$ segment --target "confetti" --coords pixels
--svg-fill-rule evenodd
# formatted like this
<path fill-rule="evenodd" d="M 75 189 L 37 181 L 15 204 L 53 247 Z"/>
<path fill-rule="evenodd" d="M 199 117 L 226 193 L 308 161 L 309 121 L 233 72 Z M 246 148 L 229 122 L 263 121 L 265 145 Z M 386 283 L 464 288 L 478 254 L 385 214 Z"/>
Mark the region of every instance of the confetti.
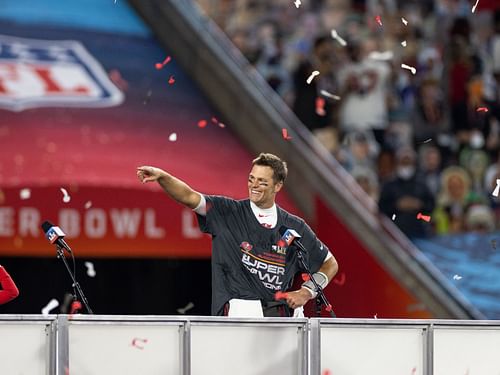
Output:
<path fill-rule="evenodd" d="M 59 302 L 55 299 L 51 299 L 48 304 L 44 307 L 43 307 L 41 311 L 42 315 L 47 315 L 51 312 L 50 311 L 59 306 Z"/>
<path fill-rule="evenodd" d="M 113 70 L 110 70 L 108 75 L 109 75 L 110 80 L 119 88 L 124 91 L 128 89 L 128 82 L 122 77 L 120 72 L 116 69 L 111 69 Z"/>
<path fill-rule="evenodd" d="M 157 63 L 155 64 L 155 68 L 158 70 L 162 69 L 164 66 L 170 62 L 171 58 L 170 56 L 167 56 L 163 62 L 161 63 Z"/>
<path fill-rule="evenodd" d="M 485 113 L 489 112 L 488 108 L 486 107 L 478 107 L 476 110 L 476 112 L 485 112 Z"/>
<path fill-rule="evenodd" d="M 479 2 L 479 0 L 476 0 L 476 2 L 474 6 L 472 8 L 472 13 L 474 13 Z"/>
<path fill-rule="evenodd" d="M 177 311 L 180 314 L 184 314 L 189 310 L 193 308 L 195 306 L 193 302 L 189 302 L 186 306 L 182 308 L 178 308 Z"/>
<path fill-rule="evenodd" d="M 305 273 L 302 273 L 301 277 L 304 282 L 309 281 L 310 279 L 310 278 L 309 274 Z"/>
<path fill-rule="evenodd" d="M 207 125 L 207 121 L 205 120 L 202 120 L 198 121 L 198 127 L 203 128 L 205 128 Z"/>
<path fill-rule="evenodd" d="M 301 0 L 295 0 L 294 4 L 298 10 L 298 8 L 299 8 L 301 4 Z"/>
<path fill-rule="evenodd" d="M 423 220 L 427 222 L 430 222 L 431 218 L 431 216 L 424 215 L 419 212 L 417 215 L 417 219 L 419 219 Z"/>
<path fill-rule="evenodd" d="M 327 369 L 323 371 L 322 375 L 331 375 L 331 371 Z"/>
<path fill-rule="evenodd" d="M 71 315 L 74 314 L 78 313 L 82 308 L 82 306 L 81 302 L 75 299 L 75 300 L 72 301 L 71 306 L 70 313 Z"/>
<path fill-rule="evenodd" d="M 325 116 L 326 114 L 326 112 L 324 108 L 325 104 L 325 100 L 323 98 L 319 97 L 317 97 L 316 100 L 316 114 L 319 116 Z"/>
<path fill-rule="evenodd" d="M 277 291 L 275 294 L 275 300 L 277 301 L 283 299 L 287 299 L 288 297 L 288 293 L 286 292 Z"/>
<path fill-rule="evenodd" d="M 413 75 L 415 75 L 417 70 L 413 67 L 406 64 L 401 64 L 401 68 L 405 69 L 410 70 Z"/>
<path fill-rule="evenodd" d="M 394 221 L 396 217 L 396 214 L 393 214 L 392 217 L 392 221 Z"/>
<path fill-rule="evenodd" d="M 368 56 L 369 59 L 377 60 L 378 61 L 388 61 L 393 59 L 394 55 L 392 51 L 387 51 L 383 52 L 373 51 Z"/>
<path fill-rule="evenodd" d="M 454 280 L 458 280 L 462 279 L 462 276 L 460 276 L 457 274 L 456 273 L 453 277 Z"/>
<path fill-rule="evenodd" d="M 175 83 L 175 79 L 174 76 L 170 76 L 168 81 L 169 85 L 171 85 Z"/>
<path fill-rule="evenodd" d="M 175 132 L 170 134 L 168 139 L 170 140 L 168 141 L 175 142 L 177 139 L 177 135 Z"/>
<path fill-rule="evenodd" d="M 87 209 L 91 208 L 92 207 L 92 203 L 91 201 L 87 201 L 85 204 L 84 208 Z"/>
<path fill-rule="evenodd" d="M 375 314 L 374 317 L 374 319 L 378 319 L 377 314 Z"/>
<path fill-rule="evenodd" d="M 381 17 L 382 16 L 378 15 L 375 17 L 375 21 L 381 26 L 383 26 L 382 22 Z"/>
<path fill-rule="evenodd" d="M 87 276 L 92 277 L 92 278 L 96 276 L 96 272 L 94 268 L 94 266 L 92 262 L 87 261 L 83 264 L 87 267 Z"/>
<path fill-rule="evenodd" d="M 404 48 L 405 47 L 407 46 L 407 41 L 405 40 L 401 42 L 401 44 Z"/>
<path fill-rule="evenodd" d="M 332 28 L 331 33 L 332 38 L 336 40 L 340 45 L 345 47 L 347 44 L 347 42 L 341 37 L 340 37 L 335 29 L 333 29 Z"/>
<path fill-rule="evenodd" d="M 25 200 L 30 199 L 31 195 L 31 190 L 28 188 L 24 188 L 20 190 L 20 198 L 21 200 Z"/>
<path fill-rule="evenodd" d="M 309 77 L 308 77 L 306 82 L 308 83 L 306 84 L 311 84 L 312 81 L 315 77 L 316 76 L 320 74 L 320 72 L 318 71 L 313 71 Z"/>
<path fill-rule="evenodd" d="M 432 141 L 432 138 L 430 138 L 426 140 L 421 143 L 425 143 L 424 144 L 429 142 Z"/>
<path fill-rule="evenodd" d="M 292 138 L 292 137 L 288 135 L 288 132 L 286 128 L 283 128 L 282 131 L 282 137 L 286 140 L 291 140 Z"/>
<path fill-rule="evenodd" d="M 148 341 L 147 339 L 135 338 L 132 341 L 132 346 L 142 350 L 144 349 L 144 346 L 141 346 L 137 343 L 142 343 L 146 344 Z"/>
<path fill-rule="evenodd" d="M 218 121 L 219 120 L 215 117 L 212 117 L 211 119 L 212 123 L 216 124 L 221 128 L 225 128 L 225 124 L 222 123 Z"/>
<path fill-rule="evenodd" d="M 71 198 L 68 193 L 66 189 L 64 188 L 60 188 L 60 190 L 63 194 L 63 202 L 66 203 L 70 202 Z"/>
<path fill-rule="evenodd" d="M 499 196 L 500 188 L 500 179 L 496 179 L 496 186 L 493 192 L 492 193 L 493 196 L 497 197 Z"/>
<path fill-rule="evenodd" d="M 408 23 L 408 22 L 403 16 L 401 19 L 402 23 L 406 26 Z"/>
<path fill-rule="evenodd" d="M 416 374 L 416 369 L 417 371 L 416 367 L 413 367 L 411 371 L 411 374 L 414 375 Z"/>
<path fill-rule="evenodd" d="M 336 95 L 334 95 L 325 90 L 322 90 L 320 91 L 321 95 L 322 95 L 335 100 L 341 100 L 341 97 Z"/>
<path fill-rule="evenodd" d="M 218 124 L 218 121 L 216 117 L 212 117 L 211 119 L 212 123 L 217 124 Z"/>
<path fill-rule="evenodd" d="M 346 280 L 346 276 L 344 272 L 340 275 L 340 280 L 337 280 L 335 277 L 333 280 L 334 283 L 340 286 L 344 285 Z"/>
<path fill-rule="evenodd" d="M 226 126 L 226 125 L 220 122 L 219 121 L 218 126 L 221 128 L 225 128 Z"/>

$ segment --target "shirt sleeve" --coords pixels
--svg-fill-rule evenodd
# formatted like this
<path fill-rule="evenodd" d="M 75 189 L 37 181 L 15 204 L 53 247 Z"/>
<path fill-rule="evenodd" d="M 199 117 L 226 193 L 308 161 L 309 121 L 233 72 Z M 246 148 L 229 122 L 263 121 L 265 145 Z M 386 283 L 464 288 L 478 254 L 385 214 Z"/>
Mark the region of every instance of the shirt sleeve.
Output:
<path fill-rule="evenodd" d="M 236 208 L 236 204 L 234 200 L 230 198 L 222 196 L 204 195 L 206 202 L 206 211 L 205 215 L 196 214 L 199 226 L 202 232 L 211 234 L 213 236 L 218 234 L 228 218 L 233 213 Z"/>
<path fill-rule="evenodd" d="M 15 298 L 20 294 L 14 282 L 10 276 L 4 268 L 0 265 L 0 286 L 3 288 L 0 291 L 0 305 L 8 302 Z"/>

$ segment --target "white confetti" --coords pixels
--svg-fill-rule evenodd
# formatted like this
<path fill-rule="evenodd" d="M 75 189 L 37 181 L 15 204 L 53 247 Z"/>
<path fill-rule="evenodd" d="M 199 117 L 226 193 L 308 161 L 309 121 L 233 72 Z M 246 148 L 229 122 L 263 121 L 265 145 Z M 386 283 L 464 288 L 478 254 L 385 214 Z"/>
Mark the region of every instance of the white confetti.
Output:
<path fill-rule="evenodd" d="M 493 196 L 497 197 L 499 196 L 500 188 L 500 179 L 496 179 L 496 184 L 497 184 L 493 192 L 492 193 Z"/>
<path fill-rule="evenodd" d="M 462 279 L 462 276 L 460 276 L 457 274 L 456 273 L 453 277 L 454 280 L 458 280 Z"/>
<path fill-rule="evenodd" d="M 171 133 L 169 136 L 169 141 L 174 142 L 177 140 L 177 135 L 174 131 L 174 133 Z"/>
<path fill-rule="evenodd" d="M 313 71 L 309 77 L 307 79 L 307 84 L 310 84 L 315 77 L 316 76 L 320 74 L 320 72 L 318 71 Z"/>
<path fill-rule="evenodd" d="M 334 95 L 325 90 L 322 90 L 320 91 L 321 95 L 322 95 L 329 98 L 336 100 L 341 100 L 341 97 L 336 95 Z"/>
<path fill-rule="evenodd" d="M 87 201 L 85 204 L 85 209 L 88 209 L 92 207 L 92 203 L 91 201 Z"/>
<path fill-rule="evenodd" d="M 479 0 L 476 0 L 476 2 L 472 9 L 472 13 L 474 13 L 479 2 Z"/>
<path fill-rule="evenodd" d="M 432 138 L 430 138 L 428 139 L 423 142 L 424 144 L 429 142 L 432 141 Z"/>
<path fill-rule="evenodd" d="M 20 198 L 21 200 L 25 200 L 30 199 L 31 195 L 31 190 L 28 188 L 24 188 L 20 190 Z"/>
<path fill-rule="evenodd" d="M 393 59 L 394 55 L 392 51 L 387 51 L 383 52 L 373 51 L 368 56 L 369 60 L 370 59 L 381 61 L 388 61 Z"/>
<path fill-rule="evenodd" d="M 92 262 L 87 261 L 84 263 L 87 268 L 87 275 L 90 277 L 94 277 L 96 276 L 96 272 L 94 268 L 94 266 Z"/>
<path fill-rule="evenodd" d="M 331 35 L 333 39 L 337 40 L 339 44 L 345 47 L 347 44 L 347 42 L 341 37 L 340 37 L 335 29 L 332 29 L 331 31 Z"/>
<path fill-rule="evenodd" d="M 408 23 L 408 22 L 403 16 L 401 19 L 402 23 L 406 26 Z"/>
<path fill-rule="evenodd" d="M 393 214 L 392 217 L 392 221 L 394 221 L 396 217 L 396 214 Z"/>
<path fill-rule="evenodd" d="M 405 40 L 401 42 L 401 44 L 404 48 L 405 47 L 407 46 L 407 41 Z"/>
<path fill-rule="evenodd" d="M 70 202 L 71 198 L 68 193 L 66 189 L 64 188 L 60 188 L 60 189 L 63 194 L 63 202 L 66 203 Z"/>
<path fill-rule="evenodd" d="M 294 5 L 297 7 L 295 8 L 299 8 L 301 4 L 301 0 L 295 0 Z"/>
<path fill-rule="evenodd" d="M 417 70 L 413 67 L 406 64 L 401 64 L 401 68 L 405 69 L 410 70 L 413 75 L 415 75 Z"/>
<path fill-rule="evenodd" d="M 377 314 L 375 314 L 374 317 L 374 319 L 378 319 Z"/>
<path fill-rule="evenodd" d="M 190 302 L 186 305 L 186 306 L 182 308 L 178 308 L 177 311 L 180 314 L 184 314 L 189 310 L 193 308 L 195 306 L 194 303 Z"/>
<path fill-rule="evenodd" d="M 42 307 L 41 313 L 46 316 L 47 315 L 51 312 L 50 311 L 59 306 L 59 302 L 55 299 L 51 299 L 47 305 L 43 308 Z"/>

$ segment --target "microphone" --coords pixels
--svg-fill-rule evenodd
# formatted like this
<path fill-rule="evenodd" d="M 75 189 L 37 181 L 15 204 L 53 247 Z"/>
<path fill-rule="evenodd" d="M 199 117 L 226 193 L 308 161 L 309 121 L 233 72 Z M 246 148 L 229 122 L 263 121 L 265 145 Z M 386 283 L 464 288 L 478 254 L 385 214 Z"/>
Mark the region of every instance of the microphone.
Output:
<path fill-rule="evenodd" d="M 304 252 L 308 253 L 307 252 L 307 251 L 300 241 L 301 235 L 298 234 L 294 229 L 286 228 L 285 226 L 281 226 L 279 230 L 279 232 L 281 236 L 280 242 L 286 244 L 287 247 L 294 245 Z"/>
<path fill-rule="evenodd" d="M 53 244 L 55 243 L 58 246 L 65 249 L 70 253 L 72 253 L 72 251 L 68 244 L 64 240 L 65 233 L 57 226 L 53 225 L 50 221 L 44 221 L 41 226 L 44 232 L 47 239 Z"/>

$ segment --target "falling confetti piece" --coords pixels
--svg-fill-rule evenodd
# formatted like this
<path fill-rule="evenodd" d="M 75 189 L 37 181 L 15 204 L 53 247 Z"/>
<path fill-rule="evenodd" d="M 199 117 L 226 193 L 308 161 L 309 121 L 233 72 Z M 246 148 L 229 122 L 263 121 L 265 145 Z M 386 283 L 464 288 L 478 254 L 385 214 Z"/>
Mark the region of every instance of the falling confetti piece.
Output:
<path fill-rule="evenodd" d="M 408 22 L 403 16 L 401 19 L 402 23 L 406 26 L 408 23 Z"/>
<path fill-rule="evenodd" d="M 175 80 L 174 76 L 170 76 L 168 82 L 171 86 L 173 84 L 175 83 Z"/>
<path fill-rule="evenodd" d="M 301 0 L 295 0 L 294 4 L 298 10 L 298 8 L 299 8 L 301 4 Z"/>
<path fill-rule="evenodd" d="M 382 22 L 381 17 L 382 16 L 378 15 L 375 17 L 375 21 L 381 26 L 383 26 Z"/>
<path fill-rule="evenodd" d="M 226 126 L 226 125 L 220 122 L 219 121 L 218 126 L 221 128 L 225 128 Z"/>
<path fill-rule="evenodd" d="M 288 135 L 288 132 L 286 128 L 283 128 L 282 131 L 282 137 L 286 140 L 291 140 L 292 138 L 292 137 Z"/>
<path fill-rule="evenodd" d="M 164 66 L 170 62 L 171 58 L 170 56 L 167 56 L 163 62 L 161 63 L 157 63 L 155 64 L 155 68 L 158 70 L 162 69 Z"/>
<path fill-rule="evenodd" d="M 87 201 L 85 204 L 85 209 L 88 209 L 92 207 L 92 203 L 91 201 Z"/>
<path fill-rule="evenodd" d="M 316 114 L 319 116 L 325 116 L 326 114 L 326 112 L 324 108 L 325 104 L 325 100 L 323 98 L 319 97 L 317 97 L 316 100 Z"/>
<path fill-rule="evenodd" d="M 392 221 L 394 221 L 396 217 L 396 214 L 393 214 L 392 217 Z"/>
<path fill-rule="evenodd" d="M 419 212 L 417 215 L 417 219 L 419 219 L 423 220 L 427 222 L 430 222 L 431 218 L 431 216 L 424 215 Z"/>
<path fill-rule="evenodd" d="M 322 95 L 335 100 L 341 100 L 341 97 L 336 95 L 334 95 L 325 90 L 322 90 L 320 91 L 321 95 Z"/>
<path fill-rule="evenodd" d="M 66 203 L 70 202 L 71 198 L 68 193 L 66 189 L 64 188 L 60 188 L 60 190 L 63 194 L 63 202 Z"/>
<path fill-rule="evenodd" d="M 421 143 L 425 143 L 424 144 L 429 142 L 432 141 L 432 138 L 430 138 L 426 140 Z"/>
<path fill-rule="evenodd" d="M 202 120 L 198 121 L 198 127 L 203 128 L 205 128 L 207 125 L 207 121 L 205 120 Z"/>
<path fill-rule="evenodd" d="M 331 35 L 333 39 L 334 39 L 341 45 L 345 47 L 347 44 L 347 42 L 341 37 L 340 37 L 335 29 L 332 29 L 331 31 Z"/>
<path fill-rule="evenodd" d="M 309 274 L 305 273 L 302 273 L 301 277 L 304 282 L 309 281 L 310 279 L 310 278 Z"/>
<path fill-rule="evenodd" d="M 170 134 L 168 139 L 170 140 L 168 141 L 175 142 L 177 139 L 177 135 L 175 132 Z"/>
<path fill-rule="evenodd" d="M 50 311 L 59 306 L 59 302 L 55 299 L 51 299 L 47 305 L 41 310 L 42 315 L 47 315 L 51 312 Z"/>
<path fill-rule="evenodd" d="M 92 262 L 87 261 L 84 263 L 87 268 L 87 275 L 90 277 L 94 277 L 96 276 L 96 272 L 94 268 L 94 266 Z"/>
<path fill-rule="evenodd" d="M 474 13 L 479 2 L 479 0 L 476 0 L 476 2 L 474 6 L 472 8 L 472 13 Z"/>
<path fill-rule="evenodd" d="M 335 277 L 333 280 L 334 283 L 340 286 L 344 285 L 346 280 L 346 276 L 344 272 L 340 275 L 340 280 L 337 280 Z"/>
<path fill-rule="evenodd" d="M 375 314 L 374 317 L 374 319 L 378 319 L 377 314 Z"/>
<path fill-rule="evenodd" d="M 488 108 L 486 107 L 479 107 L 475 110 L 478 112 L 485 112 L 485 113 L 489 112 Z"/>
<path fill-rule="evenodd" d="M 287 299 L 288 297 L 288 293 L 286 292 L 277 291 L 275 294 L 275 300 L 277 301 L 283 299 Z"/>
<path fill-rule="evenodd" d="M 413 75 L 415 75 L 417 70 L 413 67 L 406 64 L 401 64 L 401 68 L 405 69 L 410 70 Z"/>
<path fill-rule="evenodd" d="M 411 373 L 413 375 L 417 374 L 416 373 L 416 369 L 417 371 L 416 367 L 413 367 Z"/>
<path fill-rule="evenodd" d="M 369 59 L 380 61 L 388 61 L 393 59 L 394 55 L 392 51 L 387 51 L 383 52 L 373 51 L 368 56 Z"/>
<path fill-rule="evenodd" d="M 462 276 L 460 276 L 457 274 L 456 273 L 453 277 L 454 280 L 458 280 L 462 279 Z"/>
<path fill-rule="evenodd" d="M 31 195 L 31 190 L 28 188 L 24 188 L 20 190 L 20 198 L 21 200 L 25 200 L 30 199 Z"/>
<path fill-rule="evenodd" d="M 405 47 L 407 46 L 407 41 L 405 40 L 406 41 L 402 41 L 401 44 L 404 48 Z"/>
<path fill-rule="evenodd" d="M 124 91 L 128 89 L 128 83 L 122 76 L 120 72 L 116 69 L 111 69 L 113 70 L 110 70 L 108 75 L 109 75 L 110 80 L 119 88 Z"/>
<path fill-rule="evenodd" d="M 313 71 L 309 77 L 308 77 L 306 82 L 308 83 L 306 84 L 311 84 L 312 80 L 318 75 L 321 73 L 318 71 Z"/>
<path fill-rule="evenodd" d="M 71 305 L 70 314 L 76 314 L 82 309 L 82 305 L 81 302 L 75 299 L 75 300 L 72 301 Z"/>
<path fill-rule="evenodd" d="M 211 119 L 212 123 L 217 124 L 219 123 L 216 117 L 212 117 Z"/>
<path fill-rule="evenodd" d="M 493 196 L 497 197 L 499 196 L 500 188 L 500 179 L 496 179 L 496 186 L 493 192 L 492 193 Z"/>
<path fill-rule="evenodd" d="M 144 346 L 139 345 L 139 343 L 144 343 L 145 345 L 148 341 L 148 339 L 146 339 L 134 338 L 132 341 L 132 346 L 142 350 L 144 349 Z"/>
<path fill-rule="evenodd" d="M 193 308 L 195 306 L 193 302 L 189 302 L 186 306 L 182 308 L 178 308 L 177 311 L 180 314 L 184 314 L 189 310 Z"/>

